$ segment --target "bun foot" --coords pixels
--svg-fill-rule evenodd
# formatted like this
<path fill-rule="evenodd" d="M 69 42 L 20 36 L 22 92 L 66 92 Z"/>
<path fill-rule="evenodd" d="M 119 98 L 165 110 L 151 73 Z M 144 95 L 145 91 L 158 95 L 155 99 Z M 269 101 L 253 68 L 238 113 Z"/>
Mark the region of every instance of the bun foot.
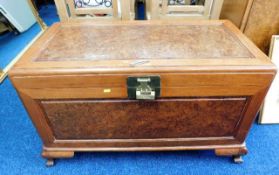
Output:
<path fill-rule="evenodd" d="M 46 164 L 47 167 L 51 167 L 54 166 L 54 159 L 47 159 Z"/>
<path fill-rule="evenodd" d="M 215 149 L 215 154 L 219 156 L 232 156 L 233 158 L 234 163 L 239 164 L 243 163 L 244 162 L 242 158 L 242 156 L 246 155 L 248 152 L 248 151 L 245 145 L 241 145 L 240 147 L 236 148 L 221 148 Z"/>
<path fill-rule="evenodd" d="M 47 159 L 46 166 L 49 167 L 54 166 L 54 162 L 55 164 L 54 160 L 60 158 L 70 158 L 74 156 L 74 152 L 72 151 L 53 151 L 43 150 L 42 155 L 43 157 Z"/>
<path fill-rule="evenodd" d="M 234 163 L 239 164 L 243 163 L 245 161 L 243 160 L 241 155 L 236 155 L 232 157 L 234 158 L 233 159 Z"/>

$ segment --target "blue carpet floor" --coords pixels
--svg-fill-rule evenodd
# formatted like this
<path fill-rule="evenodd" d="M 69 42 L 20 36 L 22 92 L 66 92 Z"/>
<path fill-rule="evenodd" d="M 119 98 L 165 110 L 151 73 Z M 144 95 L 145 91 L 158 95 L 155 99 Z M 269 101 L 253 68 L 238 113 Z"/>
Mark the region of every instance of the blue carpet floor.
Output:
<path fill-rule="evenodd" d="M 0 35 L 0 69 L 4 69 L 13 58 L 33 39 L 41 30 L 38 24 L 36 22 L 30 29 L 24 32 L 19 35 L 15 35 L 14 33 L 7 33 L 3 35 Z M 49 6 L 43 6 L 40 10 L 40 14 L 43 18 L 47 25 L 49 25 L 49 26 L 55 22 L 59 21 L 56 11 L 55 6 L 51 5 L 47 5 Z"/>
<path fill-rule="evenodd" d="M 39 24 L 35 24 L 28 30 L 24 32 L 19 35 L 15 35 L 14 33 L 7 33 L 3 35 L 0 35 L 0 69 L 4 69 L 8 64 L 31 40 L 40 32 L 40 27 L 37 25 Z"/>
<path fill-rule="evenodd" d="M 244 157 L 245 163 L 240 165 L 233 164 L 230 158 L 226 157 L 216 157 L 212 151 L 159 152 L 116 153 L 77 153 L 73 159 L 66 159 L 58 160 L 53 168 L 45 168 L 45 160 L 41 158 L 40 153 L 41 153 L 42 143 L 14 89 L 11 84 L 10 80 L 6 79 L 0 86 L 0 175 L 32 175 L 47 174 L 52 175 L 56 174 L 67 175 L 75 175 L 82 174 L 89 175 L 107 174 L 112 175 L 125 174 L 140 175 L 144 174 L 175 175 L 185 174 L 202 175 L 236 175 L 234 174 L 249 175 L 279 175 L 279 125 L 260 125 L 254 124 L 247 140 L 247 145 L 249 149 L 249 154 Z M 50 15 L 44 14 L 51 19 L 46 23 L 50 24 L 56 20 Z M 11 53 L 1 52 L 7 56 L 10 54 L 15 54 L 16 50 L 10 49 Z M 9 46 L 4 46 L 12 48 L 18 46 L 12 41 Z M 54 8 L 47 8 L 46 11 L 52 11 Z M 31 28 L 29 32 L 35 29 Z"/>

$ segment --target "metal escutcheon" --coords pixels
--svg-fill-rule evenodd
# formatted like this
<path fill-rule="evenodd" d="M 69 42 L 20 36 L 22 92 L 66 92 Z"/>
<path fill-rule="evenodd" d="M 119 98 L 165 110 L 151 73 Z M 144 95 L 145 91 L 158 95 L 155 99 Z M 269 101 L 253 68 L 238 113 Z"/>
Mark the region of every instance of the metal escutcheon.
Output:
<path fill-rule="evenodd" d="M 154 100 L 160 96 L 160 91 L 161 87 L 160 77 L 158 76 L 146 76 L 144 77 L 128 77 L 127 82 L 127 87 L 128 97 L 129 99 L 146 100 Z"/>

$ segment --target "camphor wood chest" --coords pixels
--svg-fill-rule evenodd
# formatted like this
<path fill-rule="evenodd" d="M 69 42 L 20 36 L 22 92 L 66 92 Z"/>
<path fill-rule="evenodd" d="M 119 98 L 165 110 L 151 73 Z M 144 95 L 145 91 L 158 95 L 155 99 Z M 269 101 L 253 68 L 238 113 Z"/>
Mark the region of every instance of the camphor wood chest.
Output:
<path fill-rule="evenodd" d="M 156 21 L 102 22 L 81 21 L 77 22 L 58 23 L 49 28 L 31 47 L 22 57 L 9 73 L 10 77 L 30 116 L 43 141 L 44 146 L 42 156 L 48 159 L 48 165 L 53 164 L 53 159 L 73 157 L 75 152 L 82 151 L 140 151 L 175 150 L 214 150 L 217 155 L 234 156 L 236 162 L 241 161 L 241 156 L 247 153 L 244 141 L 276 72 L 275 67 L 263 53 L 258 49 L 235 27 L 228 21 Z"/>

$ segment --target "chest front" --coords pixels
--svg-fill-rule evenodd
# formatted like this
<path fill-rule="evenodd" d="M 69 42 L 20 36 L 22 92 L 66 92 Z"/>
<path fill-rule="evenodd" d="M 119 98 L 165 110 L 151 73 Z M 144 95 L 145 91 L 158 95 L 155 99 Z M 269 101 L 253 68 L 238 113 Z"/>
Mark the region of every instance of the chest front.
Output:
<path fill-rule="evenodd" d="M 246 154 L 247 150 L 244 143 L 246 136 L 275 74 L 275 68 L 265 55 L 260 51 L 229 22 L 225 21 L 213 21 L 139 22 L 85 22 L 60 23 L 53 26 L 25 53 L 21 59 L 10 72 L 10 77 L 44 143 L 43 156 L 51 160 L 55 158 L 72 157 L 76 151 L 141 151 L 164 150 L 197 150 L 210 149 L 215 150 L 217 155 L 235 155 L 238 162 L 241 155 Z"/>

